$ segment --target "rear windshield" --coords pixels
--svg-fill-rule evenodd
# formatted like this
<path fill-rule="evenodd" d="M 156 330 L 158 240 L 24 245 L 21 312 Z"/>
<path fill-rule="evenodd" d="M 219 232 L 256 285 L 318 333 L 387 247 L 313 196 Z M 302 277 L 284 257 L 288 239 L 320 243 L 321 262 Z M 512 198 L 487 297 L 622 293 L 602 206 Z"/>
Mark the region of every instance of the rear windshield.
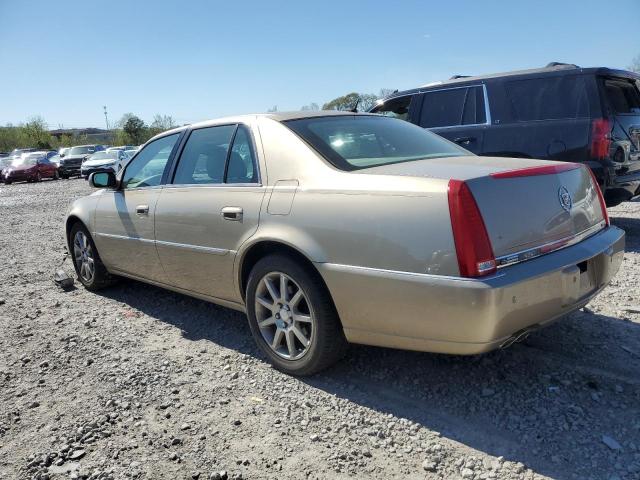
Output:
<path fill-rule="evenodd" d="M 426 159 L 468 155 L 472 154 L 437 135 L 402 120 L 380 116 L 340 116 L 318 117 L 283 122 L 337 168 L 349 171 L 382 165 Z"/>
<path fill-rule="evenodd" d="M 607 79 L 604 84 L 607 98 L 609 105 L 616 114 L 640 114 L 640 94 L 637 83 L 631 80 L 619 79 Z"/>
<path fill-rule="evenodd" d="M 573 75 L 519 80 L 506 83 L 505 88 L 512 107 L 513 114 L 517 121 L 527 121 L 582 118 L 589 117 L 589 107 L 588 92 L 585 77 Z"/>

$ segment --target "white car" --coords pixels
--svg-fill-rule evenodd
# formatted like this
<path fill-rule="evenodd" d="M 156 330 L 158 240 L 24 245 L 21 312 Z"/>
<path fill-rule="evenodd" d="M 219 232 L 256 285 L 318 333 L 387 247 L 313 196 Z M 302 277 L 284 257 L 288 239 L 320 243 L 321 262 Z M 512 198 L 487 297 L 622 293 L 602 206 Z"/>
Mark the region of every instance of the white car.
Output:
<path fill-rule="evenodd" d="M 98 151 L 91 155 L 87 160 L 83 161 L 80 172 L 81 176 L 87 178 L 92 172 L 99 171 L 109 170 L 116 174 L 130 158 L 123 150 Z"/>

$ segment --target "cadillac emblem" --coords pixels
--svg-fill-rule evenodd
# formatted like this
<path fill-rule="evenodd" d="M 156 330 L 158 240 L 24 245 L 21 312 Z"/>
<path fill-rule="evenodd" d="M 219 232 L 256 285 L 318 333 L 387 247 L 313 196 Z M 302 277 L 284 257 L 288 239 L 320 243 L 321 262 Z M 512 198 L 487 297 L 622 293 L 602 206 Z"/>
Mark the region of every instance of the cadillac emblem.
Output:
<path fill-rule="evenodd" d="M 572 205 L 572 199 L 570 194 L 567 188 L 563 186 L 559 187 L 558 195 L 559 201 L 561 206 L 565 211 L 570 212 Z"/>

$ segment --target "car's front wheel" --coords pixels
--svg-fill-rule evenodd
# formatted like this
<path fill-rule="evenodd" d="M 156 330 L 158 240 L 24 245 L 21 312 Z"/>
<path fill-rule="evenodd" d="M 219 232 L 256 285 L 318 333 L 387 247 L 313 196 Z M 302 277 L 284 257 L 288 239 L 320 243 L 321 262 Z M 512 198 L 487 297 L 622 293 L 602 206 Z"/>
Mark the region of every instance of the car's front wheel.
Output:
<path fill-rule="evenodd" d="M 272 255 L 259 260 L 252 270 L 248 281 L 246 299 L 248 320 L 252 334 L 258 345 L 276 368 L 292 375 L 311 375 L 335 363 L 346 351 L 347 344 L 342 327 L 330 295 L 317 272 L 310 271 L 288 257 L 283 255 Z"/>
<path fill-rule="evenodd" d="M 97 290 L 110 285 L 114 282 L 114 278 L 109 273 L 100 258 L 98 252 L 89 232 L 82 223 L 78 222 L 72 226 L 70 233 L 71 253 L 74 266 L 80 282 L 89 290 Z"/>

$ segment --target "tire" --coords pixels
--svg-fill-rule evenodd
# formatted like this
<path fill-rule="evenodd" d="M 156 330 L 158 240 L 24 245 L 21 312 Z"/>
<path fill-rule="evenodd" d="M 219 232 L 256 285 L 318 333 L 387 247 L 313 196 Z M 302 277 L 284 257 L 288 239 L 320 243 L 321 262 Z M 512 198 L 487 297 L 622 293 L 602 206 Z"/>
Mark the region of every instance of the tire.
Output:
<path fill-rule="evenodd" d="M 37 172 L 35 177 L 34 182 L 41 182 L 42 179 L 41 174 L 40 172 Z"/>
<path fill-rule="evenodd" d="M 58 171 L 59 170 L 55 170 L 52 178 L 54 180 L 58 180 L 60 177 Z"/>
<path fill-rule="evenodd" d="M 277 369 L 292 375 L 302 376 L 314 374 L 337 362 L 345 353 L 348 345 L 336 310 L 329 293 L 317 272 L 309 270 L 285 255 L 275 254 L 259 260 L 253 268 L 249 277 L 246 296 L 247 314 L 249 325 L 254 339 L 262 351 Z M 280 283 L 284 275 L 286 288 L 285 301 L 282 297 Z M 303 344 L 301 339 L 307 339 L 307 345 Z M 260 304 L 256 298 L 261 298 Z"/>
<path fill-rule="evenodd" d="M 65 173 L 61 173 L 60 176 L 63 179 L 68 179 L 69 177 L 69 175 Z"/>
<path fill-rule="evenodd" d="M 9 180 L 5 180 L 4 183 L 5 185 L 9 185 L 13 182 Z"/>
<path fill-rule="evenodd" d="M 107 270 L 100 258 L 98 252 L 91 236 L 85 226 L 81 222 L 76 222 L 72 227 L 69 235 L 70 243 L 69 247 L 72 260 L 79 281 L 83 284 L 86 289 L 93 291 L 107 287 L 114 283 L 115 279 Z M 82 236 L 86 239 L 86 243 L 81 240 Z M 93 272 L 90 272 L 91 268 L 91 262 L 93 265 Z M 87 267 L 82 267 L 84 262 Z M 88 260 L 89 257 L 92 261 Z"/>

